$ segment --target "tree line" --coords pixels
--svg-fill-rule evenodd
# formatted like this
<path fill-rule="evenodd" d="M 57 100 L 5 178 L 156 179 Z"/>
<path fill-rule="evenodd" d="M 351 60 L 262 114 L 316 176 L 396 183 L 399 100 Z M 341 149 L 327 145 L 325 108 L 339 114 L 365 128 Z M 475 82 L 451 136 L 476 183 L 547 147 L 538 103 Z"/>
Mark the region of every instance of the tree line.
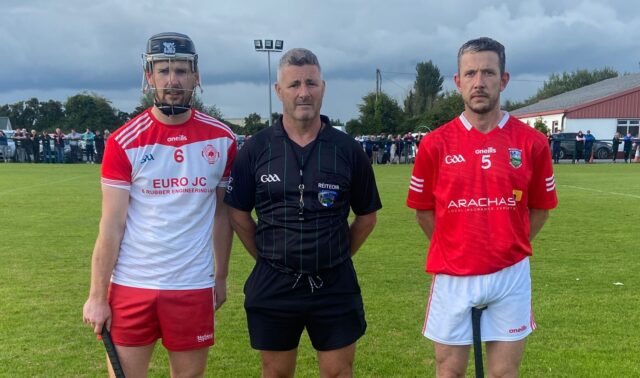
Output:
<path fill-rule="evenodd" d="M 149 94 L 141 97 L 139 106 L 134 109 L 131 113 L 125 112 L 115 108 L 108 99 L 94 93 L 83 92 L 70 97 L 64 102 L 54 100 L 42 101 L 36 98 L 0 106 L 0 116 L 9 117 L 14 129 L 22 129 L 53 132 L 56 128 L 60 128 L 63 132 L 69 132 L 72 128 L 81 131 L 87 128 L 94 130 L 101 130 L 108 129 L 113 131 L 148 108 L 153 105 L 153 97 Z M 239 127 L 223 120 L 221 111 L 214 105 L 205 105 L 197 95 L 194 99 L 193 107 L 223 121 L 237 131 Z"/>
<path fill-rule="evenodd" d="M 369 93 L 363 97 L 363 101 L 359 106 L 360 116 L 356 119 L 350 120 L 346 125 L 347 131 L 353 135 L 403 134 L 409 132 L 428 131 L 436 128 L 456 117 L 465 109 L 462 97 L 457 91 L 444 91 L 442 86 L 444 79 L 438 67 L 431 61 L 416 64 L 416 78 L 412 88 L 406 96 L 402 106 L 394 99 L 382 91 Z M 509 111 L 523 107 L 553 96 L 607 79 L 618 76 L 618 72 L 608 67 L 591 71 L 584 69 L 558 74 L 551 74 L 540 89 L 532 96 L 522 101 L 514 101 L 506 100 L 502 107 L 505 111 Z"/>
<path fill-rule="evenodd" d="M 407 132 L 427 131 L 432 130 L 458 116 L 465 109 L 461 95 L 456 91 L 443 91 L 444 78 L 439 69 L 431 60 L 416 64 L 416 78 L 412 87 L 404 99 L 402 106 L 393 98 L 383 91 L 367 93 L 362 99 L 362 103 L 358 105 L 359 117 L 343 124 L 339 119 L 331 121 L 333 125 L 345 125 L 348 133 L 354 135 L 403 134 Z M 64 102 L 53 100 L 41 101 L 36 98 L 0 106 L 0 116 L 9 117 L 14 128 L 53 132 L 57 127 L 67 132 L 72 128 L 79 130 L 89 129 L 94 130 L 115 129 L 142 112 L 154 103 L 150 94 L 141 97 L 139 106 L 130 113 L 124 112 L 115 108 L 108 99 L 94 93 L 83 92 L 70 97 Z M 585 69 L 550 75 L 536 94 L 522 101 L 505 100 L 502 108 L 509 111 L 529 105 L 547 98 L 603 80 L 618 76 L 618 72 L 608 67 L 591 71 Z M 235 133 L 254 134 L 261 129 L 268 126 L 268 122 L 263 122 L 257 113 L 252 113 L 245 117 L 245 126 L 243 127 L 227 122 L 216 105 L 205 105 L 197 95 L 194 100 L 195 108 L 219 119 L 233 129 Z M 276 112 L 271 115 L 274 120 L 281 115 Z"/>

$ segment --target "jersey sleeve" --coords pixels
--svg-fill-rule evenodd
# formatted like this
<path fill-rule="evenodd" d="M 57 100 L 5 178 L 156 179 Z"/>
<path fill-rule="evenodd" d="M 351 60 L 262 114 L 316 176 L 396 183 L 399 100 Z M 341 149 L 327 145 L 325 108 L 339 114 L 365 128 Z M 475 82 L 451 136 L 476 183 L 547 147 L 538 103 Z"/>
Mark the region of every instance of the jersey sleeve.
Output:
<path fill-rule="evenodd" d="M 438 165 L 434 155 L 432 146 L 433 144 L 432 138 L 425 137 L 420 144 L 412 172 L 406 204 L 410 208 L 418 210 L 431 210 L 435 208 L 435 200 L 434 193 L 438 168 Z"/>
<path fill-rule="evenodd" d="M 248 141 L 237 153 L 231 167 L 224 202 L 230 206 L 236 209 L 249 212 L 255 207 L 255 194 L 256 184 L 254 178 L 254 165 L 251 158 L 250 151 L 250 146 L 253 144 Z"/>
<path fill-rule="evenodd" d="M 231 169 L 232 165 L 237 153 L 237 142 L 234 137 L 232 142 L 227 151 L 227 159 L 225 168 L 221 179 L 218 185 L 220 187 L 226 188 L 228 186 L 229 178 L 231 174 Z"/>
<path fill-rule="evenodd" d="M 130 191 L 131 183 L 132 165 L 122 147 L 116 142 L 115 137 L 111 137 L 107 141 L 105 148 L 101 174 L 101 184 Z"/>
<path fill-rule="evenodd" d="M 350 203 L 353 212 L 357 215 L 365 215 L 376 211 L 382 208 L 382 206 L 378 191 L 374 173 L 370 162 L 366 154 L 358 145 L 354 147 L 352 184 L 351 188 Z"/>
<path fill-rule="evenodd" d="M 558 202 L 557 197 L 555 179 L 552 166 L 550 150 L 548 145 L 545 140 L 545 143 L 538 143 L 534 146 L 533 157 L 533 169 L 531 181 L 528 190 L 529 194 L 528 207 L 536 209 L 552 209 L 556 207 Z"/>

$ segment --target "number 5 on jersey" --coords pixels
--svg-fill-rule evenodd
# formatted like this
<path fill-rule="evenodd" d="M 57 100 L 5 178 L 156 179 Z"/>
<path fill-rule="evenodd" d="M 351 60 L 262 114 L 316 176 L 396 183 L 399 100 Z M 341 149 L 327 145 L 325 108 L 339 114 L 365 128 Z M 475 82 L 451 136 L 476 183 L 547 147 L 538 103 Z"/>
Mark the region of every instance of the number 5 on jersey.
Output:
<path fill-rule="evenodd" d="M 182 149 L 176 149 L 174 153 L 174 160 L 178 163 L 182 163 L 184 160 L 184 154 Z"/>
<path fill-rule="evenodd" d="M 482 155 L 482 161 L 481 168 L 484 169 L 488 169 L 490 168 L 492 164 L 490 159 L 490 155 L 486 154 L 484 155 Z"/>

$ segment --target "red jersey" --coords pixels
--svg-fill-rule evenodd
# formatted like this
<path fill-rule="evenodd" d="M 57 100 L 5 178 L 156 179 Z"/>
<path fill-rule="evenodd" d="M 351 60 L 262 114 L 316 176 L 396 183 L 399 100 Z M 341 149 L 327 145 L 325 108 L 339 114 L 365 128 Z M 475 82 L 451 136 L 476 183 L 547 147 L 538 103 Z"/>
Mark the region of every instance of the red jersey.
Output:
<path fill-rule="evenodd" d="M 418 210 L 433 210 L 435 215 L 435 227 L 428 253 L 426 271 L 459 276 L 489 274 L 513 265 L 532 253 L 529 237 L 529 209 L 551 209 L 558 205 L 550 152 L 546 137 L 538 131 L 505 113 L 498 126 L 487 134 L 479 133 L 462 115 L 428 134 L 421 142 L 412 174 L 406 206 Z"/>

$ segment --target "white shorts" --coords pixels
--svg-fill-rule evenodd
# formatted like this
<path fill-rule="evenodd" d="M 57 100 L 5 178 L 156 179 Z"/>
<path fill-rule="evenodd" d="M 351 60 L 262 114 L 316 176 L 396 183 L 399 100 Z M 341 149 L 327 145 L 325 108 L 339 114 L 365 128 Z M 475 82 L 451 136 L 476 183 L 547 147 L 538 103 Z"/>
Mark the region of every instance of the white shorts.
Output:
<path fill-rule="evenodd" d="M 531 305 L 531 284 L 529 258 L 528 257 L 514 265 L 492 274 L 472 276 L 453 276 L 442 274 L 434 274 L 422 332 L 424 336 L 438 343 L 449 345 L 469 345 L 473 343 L 471 313 L 471 308 L 480 305 L 488 305 L 481 315 L 481 341 L 516 341 L 525 338 L 536 328 Z"/>

